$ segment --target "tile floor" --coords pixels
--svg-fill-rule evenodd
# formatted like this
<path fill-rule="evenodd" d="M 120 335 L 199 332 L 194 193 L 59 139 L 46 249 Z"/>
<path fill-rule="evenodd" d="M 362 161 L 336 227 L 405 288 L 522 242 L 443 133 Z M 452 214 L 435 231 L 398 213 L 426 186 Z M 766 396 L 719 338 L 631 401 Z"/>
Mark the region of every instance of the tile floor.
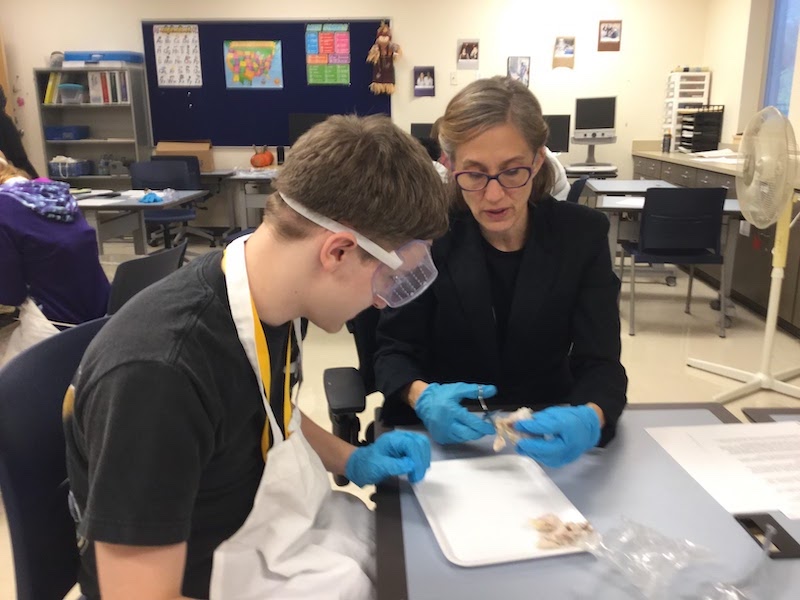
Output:
<path fill-rule="evenodd" d="M 628 397 L 630 403 L 709 402 L 714 394 L 733 388 L 735 382 L 689 368 L 685 363 L 687 357 L 699 358 L 749 370 L 758 368 L 764 322 L 762 318 L 739 307 L 727 340 L 717 337 L 715 323 L 716 315 L 707 304 L 714 296 L 712 290 L 701 283 L 694 286 L 693 315 L 684 315 L 683 306 L 687 277 L 680 273 L 677 287 L 669 288 L 660 280 L 640 284 L 637 279 L 636 337 L 627 336 L 628 286 L 623 284 L 621 304 L 623 361 L 630 379 Z M 326 367 L 356 365 L 357 360 L 351 336 L 344 330 L 334 336 L 311 326 L 304 348 L 306 380 L 299 400 L 305 412 L 323 426 L 330 426 L 322 383 L 322 372 Z M 0 598 L 15 598 L 12 560 L 4 511 L 0 502 Z M 776 371 L 800 365 L 800 341 L 781 332 L 776 337 L 774 364 Z M 799 402 L 771 392 L 761 392 L 729 405 L 729 409 L 742 420 L 742 407 L 800 406 Z M 112 277 L 117 263 L 130 258 L 130 249 L 124 244 L 108 244 L 102 260 L 108 274 Z M 0 356 L 13 327 L 9 326 L 0 330 Z M 381 397 L 375 394 L 368 399 L 367 414 L 372 414 Z M 370 490 L 359 490 L 351 485 L 347 489 L 368 501 Z M 203 253 L 209 249 L 200 241 L 189 248 L 192 253 Z M 67 598 L 76 598 L 78 593 L 74 590 Z"/>

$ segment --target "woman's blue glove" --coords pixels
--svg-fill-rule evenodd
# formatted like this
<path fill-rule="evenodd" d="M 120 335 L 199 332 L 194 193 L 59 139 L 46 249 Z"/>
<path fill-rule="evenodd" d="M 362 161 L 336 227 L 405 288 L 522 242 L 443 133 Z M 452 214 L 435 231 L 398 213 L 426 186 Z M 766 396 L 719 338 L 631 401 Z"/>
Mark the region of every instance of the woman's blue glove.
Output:
<path fill-rule="evenodd" d="M 486 435 L 495 434 L 495 429 L 491 423 L 471 413 L 459 403 L 464 398 L 477 399 L 479 386 L 475 384 L 460 383 L 444 384 L 431 383 L 425 388 L 416 402 L 415 410 L 435 441 L 440 444 L 459 443 L 476 440 Z M 483 385 L 483 398 L 495 396 L 498 390 L 492 385 Z"/>
<path fill-rule="evenodd" d="M 359 487 L 377 483 L 389 477 L 407 474 L 410 482 L 414 483 L 420 481 L 430 465 L 431 455 L 430 443 L 426 436 L 404 431 L 392 431 L 382 435 L 372 444 L 356 448 L 346 463 L 345 476 Z"/>
<path fill-rule="evenodd" d="M 601 434 L 601 425 L 597 412 L 588 406 L 553 406 L 538 412 L 533 419 L 519 421 L 514 425 L 517 431 L 538 436 L 534 438 L 523 438 L 517 444 L 517 452 L 526 455 L 547 467 L 560 467 L 574 461 L 586 451 L 597 445 Z"/>

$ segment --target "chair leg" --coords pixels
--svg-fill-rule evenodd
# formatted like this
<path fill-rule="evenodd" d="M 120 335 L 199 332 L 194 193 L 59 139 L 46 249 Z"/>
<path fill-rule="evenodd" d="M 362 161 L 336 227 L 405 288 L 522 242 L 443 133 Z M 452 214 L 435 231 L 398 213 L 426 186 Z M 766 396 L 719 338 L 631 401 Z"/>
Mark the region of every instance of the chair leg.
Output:
<path fill-rule="evenodd" d="M 636 259 L 634 255 L 631 255 L 631 264 L 630 299 L 629 322 L 629 336 L 635 336 L 635 283 L 636 279 L 635 270 Z"/>
<path fill-rule="evenodd" d="M 689 278 L 685 309 L 685 314 L 691 314 L 690 310 L 691 306 L 692 290 L 694 273 L 695 266 L 690 264 L 689 269 Z"/>
<path fill-rule="evenodd" d="M 165 248 L 172 248 L 172 240 L 170 232 L 170 228 L 168 224 L 163 226 L 163 232 Z"/>
<path fill-rule="evenodd" d="M 727 299 L 725 298 L 724 291 L 726 288 L 726 278 L 724 265 L 724 261 L 721 266 L 720 285 L 720 292 L 719 296 L 720 300 L 719 321 L 719 337 L 724 338 L 726 337 L 727 305 Z"/>

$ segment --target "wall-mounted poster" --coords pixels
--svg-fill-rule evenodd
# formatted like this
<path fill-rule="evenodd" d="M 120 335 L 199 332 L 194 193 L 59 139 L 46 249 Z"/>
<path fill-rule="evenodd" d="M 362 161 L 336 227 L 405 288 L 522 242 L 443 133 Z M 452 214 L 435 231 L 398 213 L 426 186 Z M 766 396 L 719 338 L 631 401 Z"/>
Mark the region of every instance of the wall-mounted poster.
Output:
<path fill-rule="evenodd" d="M 153 33 L 158 87 L 202 87 L 203 83 L 201 65 L 201 57 L 199 49 L 199 40 L 198 25 L 184 24 L 153 25 Z"/>
<path fill-rule="evenodd" d="M 349 24 L 324 23 L 326 24 L 306 24 L 305 43 L 306 47 L 307 85 L 350 85 L 350 67 L 351 61 Z"/>
<path fill-rule="evenodd" d="M 530 71 L 530 57 L 512 56 L 514 57 L 508 57 L 507 66 L 507 76 L 515 80 L 520 81 L 527 86 L 529 85 Z"/>
<path fill-rule="evenodd" d="M 281 41 L 224 41 L 223 46 L 226 85 L 227 89 L 282 89 L 284 84 L 282 69 Z"/>
<path fill-rule="evenodd" d="M 457 45 L 457 69 L 479 70 L 479 39 L 459 39 Z"/>
<path fill-rule="evenodd" d="M 621 43 L 621 35 L 622 21 L 600 21 L 598 35 L 598 51 L 619 51 Z"/>
<path fill-rule="evenodd" d="M 418 97 L 425 96 L 435 96 L 435 83 L 434 66 L 428 67 L 414 67 L 414 95 Z"/>
<path fill-rule="evenodd" d="M 562 67 L 574 68 L 575 42 L 575 37 L 560 36 L 556 38 L 554 48 L 552 68 Z"/>

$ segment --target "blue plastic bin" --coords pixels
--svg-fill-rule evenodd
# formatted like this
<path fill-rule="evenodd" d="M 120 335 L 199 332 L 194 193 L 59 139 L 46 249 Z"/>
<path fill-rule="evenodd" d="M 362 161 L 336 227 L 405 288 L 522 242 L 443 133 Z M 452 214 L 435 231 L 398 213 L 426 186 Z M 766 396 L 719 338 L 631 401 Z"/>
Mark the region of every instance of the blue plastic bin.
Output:
<path fill-rule="evenodd" d="M 65 51 L 64 56 L 64 61 L 80 61 L 89 65 L 93 63 L 97 63 L 109 61 L 119 61 L 127 63 L 138 64 L 143 63 L 143 53 L 130 51 Z"/>
<path fill-rule="evenodd" d="M 54 141 L 77 140 L 85 139 L 89 137 L 89 126 L 81 125 L 74 125 L 70 126 L 44 126 L 46 140 Z"/>

